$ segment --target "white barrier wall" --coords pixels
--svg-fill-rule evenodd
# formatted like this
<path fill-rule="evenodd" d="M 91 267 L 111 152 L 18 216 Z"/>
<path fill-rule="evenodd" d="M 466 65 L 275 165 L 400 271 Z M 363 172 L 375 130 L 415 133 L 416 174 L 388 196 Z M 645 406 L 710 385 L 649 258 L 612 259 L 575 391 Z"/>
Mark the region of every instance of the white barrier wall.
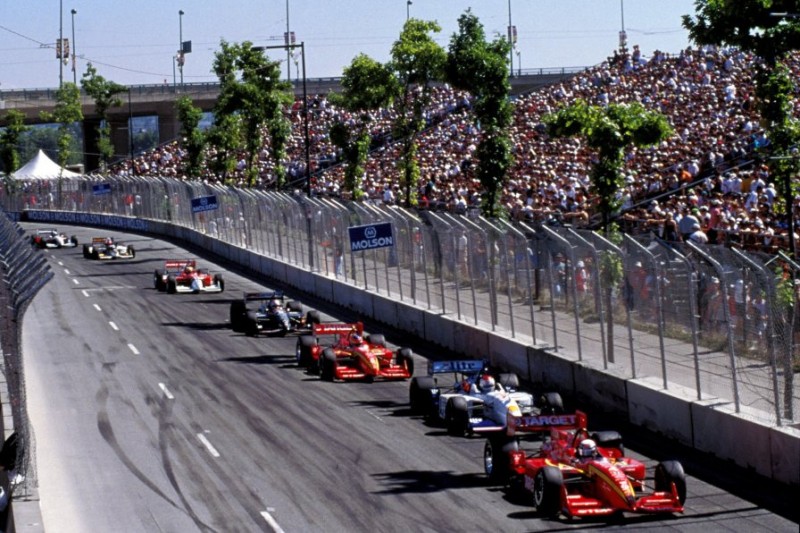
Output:
<path fill-rule="evenodd" d="M 216 240 L 196 231 L 163 223 L 97 215 L 82 218 L 80 213 L 38 212 L 28 212 L 30 220 L 116 227 L 182 239 L 256 272 L 360 314 L 364 317 L 408 331 L 431 343 L 473 358 L 489 358 L 492 364 L 508 369 L 548 388 L 554 388 L 583 402 L 624 417 L 631 422 L 704 452 L 708 452 L 780 482 L 800 486 L 800 428 L 774 428 L 753 422 L 744 411 L 738 414 L 733 412 L 728 402 L 707 398 L 700 401 L 675 384 L 667 391 L 649 379 L 627 379 L 608 371 L 566 359 L 548 351 L 525 345 L 504 335 L 488 332 L 458 321 L 449 316 L 428 312 L 384 295 L 369 293 L 359 288 L 291 264 L 258 255 L 248 250 Z"/>

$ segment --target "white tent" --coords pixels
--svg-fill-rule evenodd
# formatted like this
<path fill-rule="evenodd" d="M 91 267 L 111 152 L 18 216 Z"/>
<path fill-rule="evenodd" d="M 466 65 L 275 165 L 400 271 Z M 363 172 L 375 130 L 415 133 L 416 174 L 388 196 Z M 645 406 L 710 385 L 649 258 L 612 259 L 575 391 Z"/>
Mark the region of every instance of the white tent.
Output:
<path fill-rule="evenodd" d="M 14 178 L 18 180 L 27 180 L 58 179 L 60 176 L 64 178 L 70 178 L 79 177 L 80 174 L 61 168 L 58 164 L 53 161 L 40 149 L 36 156 L 14 173 Z"/>

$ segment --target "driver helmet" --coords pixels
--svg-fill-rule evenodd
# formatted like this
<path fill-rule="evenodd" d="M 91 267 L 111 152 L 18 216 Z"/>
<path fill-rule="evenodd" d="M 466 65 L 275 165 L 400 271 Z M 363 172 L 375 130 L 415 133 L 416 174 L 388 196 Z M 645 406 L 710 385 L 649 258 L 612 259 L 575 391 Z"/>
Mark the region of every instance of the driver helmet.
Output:
<path fill-rule="evenodd" d="M 351 346 L 359 346 L 362 344 L 363 340 L 361 335 L 355 330 L 353 330 L 349 335 L 349 342 Z"/>
<path fill-rule="evenodd" d="M 493 391 L 495 388 L 495 379 L 491 375 L 485 374 L 480 377 L 479 383 L 479 388 L 482 393 L 487 393 Z"/>
<path fill-rule="evenodd" d="M 273 311 L 279 308 L 280 307 L 280 303 L 277 299 L 273 299 L 269 301 L 268 306 L 267 305 L 268 310 Z"/>
<path fill-rule="evenodd" d="M 192 265 L 187 265 L 185 268 L 184 272 L 188 274 L 194 272 L 194 267 L 190 266 Z"/>
<path fill-rule="evenodd" d="M 109 237 L 105 239 L 105 245 L 109 246 L 113 245 L 113 240 Z"/>
<path fill-rule="evenodd" d="M 597 446 L 594 440 L 590 439 L 583 439 L 580 443 L 576 452 L 577 457 L 582 458 L 591 458 L 597 456 Z"/>

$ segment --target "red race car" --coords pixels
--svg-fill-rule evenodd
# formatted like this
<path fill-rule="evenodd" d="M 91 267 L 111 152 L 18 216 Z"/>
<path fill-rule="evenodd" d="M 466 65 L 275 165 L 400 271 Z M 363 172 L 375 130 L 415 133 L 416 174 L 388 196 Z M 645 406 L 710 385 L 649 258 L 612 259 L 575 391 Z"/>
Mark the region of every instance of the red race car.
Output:
<path fill-rule="evenodd" d="M 588 432 L 586 415 L 578 410 L 573 414 L 509 417 L 507 433 L 494 436 L 487 440 L 484 450 L 484 469 L 490 480 L 510 486 L 512 491 L 530 497 L 541 514 L 554 518 L 562 514 L 568 517 L 589 517 L 618 516 L 626 512 L 646 514 L 683 512 L 686 495 L 686 478 L 681 464 L 676 461 L 665 461 L 657 464 L 652 481 L 646 478 L 646 468 L 642 462 L 625 456 L 621 436 L 615 431 Z M 530 454 L 520 449 L 520 435 L 547 432 L 538 450 Z"/>
<path fill-rule="evenodd" d="M 222 274 L 210 274 L 207 269 L 197 269 L 195 260 L 167 260 L 163 270 L 154 270 L 154 286 L 159 291 L 172 294 L 179 293 L 223 292 L 225 286 Z"/>
<path fill-rule="evenodd" d="M 326 381 L 363 379 L 372 382 L 375 378 L 390 379 L 409 379 L 413 374 L 413 354 L 410 348 L 401 348 L 394 353 L 386 347 L 383 335 L 373 334 L 363 339 L 363 324 L 359 322 L 354 324 L 338 323 L 313 324 L 312 335 L 303 335 L 298 338 L 296 350 L 297 361 L 299 366 L 307 367 L 311 372 L 319 373 L 321 379 Z M 333 336 L 333 341 L 327 347 L 319 344 L 319 336 Z"/>

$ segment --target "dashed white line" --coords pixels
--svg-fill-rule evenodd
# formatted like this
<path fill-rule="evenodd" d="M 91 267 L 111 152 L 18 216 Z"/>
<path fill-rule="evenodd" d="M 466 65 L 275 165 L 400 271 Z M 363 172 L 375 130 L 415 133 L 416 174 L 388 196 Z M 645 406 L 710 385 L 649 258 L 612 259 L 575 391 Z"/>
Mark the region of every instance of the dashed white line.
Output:
<path fill-rule="evenodd" d="M 116 331 L 119 331 L 119 327 L 112 321 L 109 321 L 109 324 L 112 329 Z M 131 346 L 130 344 L 129 346 Z"/>
<path fill-rule="evenodd" d="M 70 271 L 68 269 L 64 269 L 64 272 L 66 275 L 70 275 Z"/>
<path fill-rule="evenodd" d="M 159 386 L 164 393 L 165 397 L 170 400 L 174 400 L 174 397 L 168 389 L 164 383 L 159 383 Z"/>
<path fill-rule="evenodd" d="M 130 343 L 126 345 L 128 346 L 128 348 L 132 351 L 134 355 L 139 355 L 140 353 L 136 347 L 132 344 Z"/>
<path fill-rule="evenodd" d="M 58 261 L 57 263 L 59 266 L 63 266 L 63 262 L 62 261 Z"/>
<path fill-rule="evenodd" d="M 81 291 L 84 296 L 88 298 L 90 296 L 87 290 L 83 290 Z"/>
<path fill-rule="evenodd" d="M 75 285 L 79 284 L 79 281 L 77 279 L 73 278 L 72 280 L 74 284 L 77 284 Z"/>
<path fill-rule="evenodd" d="M 196 435 L 201 442 L 207 449 L 212 456 L 216 458 L 220 457 L 219 453 L 203 434 L 199 433 Z"/>
<path fill-rule="evenodd" d="M 284 533 L 284 531 L 273 517 L 272 518 L 271 512 L 275 510 L 270 509 L 267 511 L 261 512 L 262 516 L 275 533 Z"/>
<path fill-rule="evenodd" d="M 101 307 L 97 304 L 93 304 L 93 306 L 98 312 L 102 312 L 102 311 Z"/>

